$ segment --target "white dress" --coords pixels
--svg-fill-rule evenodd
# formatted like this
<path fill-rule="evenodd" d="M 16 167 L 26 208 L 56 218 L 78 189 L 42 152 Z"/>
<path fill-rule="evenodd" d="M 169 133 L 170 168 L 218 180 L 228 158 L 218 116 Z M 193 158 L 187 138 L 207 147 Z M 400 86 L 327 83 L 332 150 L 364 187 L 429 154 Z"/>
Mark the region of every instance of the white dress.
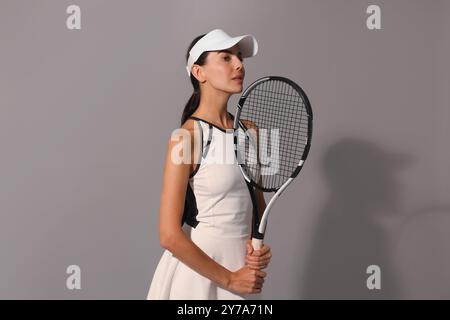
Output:
<path fill-rule="evenodd" d="M 224 130 L 196 117 L 202 127 L 203 137 L 203 146 L 207 146 L 195 175 L 188 180 L 194 194 L 198 211 L 197 218 L 198 224 L 194 229 L 185 223 L 183 229 L 193 242 L 215 261 L 231 271 L 235 271 L 245 266 L 246 240 L 250 238 L 253 206 L 249 190 L 243 176 L 235 159 L 232 130 Z M 165 250 L 154 274 L 148 294 L 147 299 L 258 299 L 259 295 L 252 294 L 246 295 L 239 295 L 218 286 L 207 278 L 201 275 L 180 261 L 170 251 Z M 211 141 L 208 146 L 208 137 Z"/>

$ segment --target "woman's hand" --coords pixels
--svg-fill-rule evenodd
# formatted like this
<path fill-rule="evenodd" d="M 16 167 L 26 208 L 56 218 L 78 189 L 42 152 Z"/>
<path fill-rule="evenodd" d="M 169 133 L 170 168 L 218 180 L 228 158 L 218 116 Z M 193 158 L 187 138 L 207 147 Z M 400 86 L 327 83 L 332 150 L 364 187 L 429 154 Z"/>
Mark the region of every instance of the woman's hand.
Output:
<path fill-rule="evenodd" d="M 253 294 L 260 293 L 264 282 L 264 278 L 266 277 L 266 273 L 262 271 L 253 269 L 247 266 L 245 266 L 240 269 L 236 271 L 231 273 L 228 283 L 228 289 L 234 292 L 241 294 Z"/>
<path fill-rule="evenodd" d="M 265 244 L 263 244 L 262 248 L 259 250 L 254 250 L 251 243 L 251 240 L 247 240 L 247 245 L 246 243 L 247 250 L 246 261 L 246 265 L 255 270 L 261 270 L 267 267 L 269 263 L 272 256 L 271 252 L 270 247 Z"/>

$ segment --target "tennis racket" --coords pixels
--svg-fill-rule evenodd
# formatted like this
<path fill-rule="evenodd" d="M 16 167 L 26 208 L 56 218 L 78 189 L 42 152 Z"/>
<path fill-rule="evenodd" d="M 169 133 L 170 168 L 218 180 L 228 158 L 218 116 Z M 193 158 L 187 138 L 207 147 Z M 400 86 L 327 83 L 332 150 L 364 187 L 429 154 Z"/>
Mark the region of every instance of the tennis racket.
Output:
<path fill-rule="evenodd" d="M 242 93 L 236 109 L 234 120 L 234 146 L 238 164 L 245 179 L 253 186 L 265 192 L 275 192 L 260 219 L 258 210 L 253 220 L 252 245 L 256 251 L 262 247 L 269 213 L 275 202 L 281 194 L 300 172 L 308 155 L 311 143 L 313 115 L 309 100 L 301 87 L 289 79 L 277 76 L 268 76 L 259 79 L 254 82 Z"/>

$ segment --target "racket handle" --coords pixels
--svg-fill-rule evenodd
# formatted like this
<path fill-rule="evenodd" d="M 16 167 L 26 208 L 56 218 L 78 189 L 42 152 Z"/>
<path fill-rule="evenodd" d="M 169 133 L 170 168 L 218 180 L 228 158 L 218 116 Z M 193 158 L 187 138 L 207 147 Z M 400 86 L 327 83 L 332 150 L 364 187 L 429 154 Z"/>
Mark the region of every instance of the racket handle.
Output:
<path fill-rule="evenodd" d="M 261 249 L 263 245 L 263 241 L 262 239 L 252 238 L 252 246 L 254 250 L 259 250 Z"/>

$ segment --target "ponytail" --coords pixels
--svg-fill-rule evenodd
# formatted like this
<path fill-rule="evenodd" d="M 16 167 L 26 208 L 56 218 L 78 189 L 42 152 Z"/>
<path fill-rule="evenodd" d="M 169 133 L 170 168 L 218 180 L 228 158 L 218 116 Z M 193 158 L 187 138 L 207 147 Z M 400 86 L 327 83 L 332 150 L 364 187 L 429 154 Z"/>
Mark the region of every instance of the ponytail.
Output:
<path fill-rule="evenodd" d="M 183 125 L 186 120 L 193 114 L 198 107 L 200 102 L 200 92 L 197 90 L 195 90 L 186 104 L 183 111 L 181 119 L 181 125 Z"/>

